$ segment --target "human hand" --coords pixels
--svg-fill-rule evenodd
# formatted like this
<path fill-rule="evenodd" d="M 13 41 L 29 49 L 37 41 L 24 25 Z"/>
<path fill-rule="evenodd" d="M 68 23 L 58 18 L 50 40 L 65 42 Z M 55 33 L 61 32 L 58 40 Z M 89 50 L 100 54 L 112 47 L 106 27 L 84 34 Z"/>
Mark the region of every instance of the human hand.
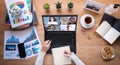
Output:
<path fill-rule="evenodd" d="M 47 52 L 50 47 L 51 41 L 49 40 L 45 41 L 42 43 L 42 50 L 40 51 Z"/>
<path fill-rule="evenodd" d="M 65 50 L 64 52 L 64 56 L 69 58 L 72 53 L 70 50 Z"/>

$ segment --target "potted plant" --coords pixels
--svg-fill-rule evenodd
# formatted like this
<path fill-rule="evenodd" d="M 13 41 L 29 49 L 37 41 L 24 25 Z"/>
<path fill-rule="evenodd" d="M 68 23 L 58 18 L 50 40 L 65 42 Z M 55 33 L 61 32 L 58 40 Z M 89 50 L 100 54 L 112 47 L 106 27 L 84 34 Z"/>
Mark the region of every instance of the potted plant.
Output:
<path fill-rule="evenodd" d="M 57 10 L 60 10 L 61 8 L 61 4 L 63 3 L 58 2 L 56 4 L 55 2 Z"/>
<path fill-rule="evenodd" d="M 47 11 L 49 11 L 50 7 L 51 6 L 47 3 L 43 5 L 43 8 Z"/>
<path fill-rule="evenodd" d="M 68 7 L 70 11 L 73 7 L 73 3 L 71 1 L 69 4 L 68 2 Z"/>

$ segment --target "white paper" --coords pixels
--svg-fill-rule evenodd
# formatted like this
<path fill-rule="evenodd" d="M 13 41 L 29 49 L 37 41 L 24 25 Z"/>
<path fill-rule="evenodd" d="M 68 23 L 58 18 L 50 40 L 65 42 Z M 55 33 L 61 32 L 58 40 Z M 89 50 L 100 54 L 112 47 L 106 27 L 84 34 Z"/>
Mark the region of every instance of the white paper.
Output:
<path fill-rule="evenodd" d="M 96 32 L 103 37 L 104 37 L 105 34 L 110 30 L 111 26 L 107 21 L 103 21 L 101 25 L 97 28 Z"/>
<path fill-rule="evenodd" d="M 39 39 L 35 28 L 33 27 L 27 29 L 26 30 L 20 31 L 5 31 L 4 42 L 4 59 L 20 59 L 19 54 L 18 47 L 16 46 L 20 43 L 24 43 L 24 45 L 26 53 L 26 58 L 29 58 L 34 56 L 37 55 L 41 48 L 41 44 Z M 15 50 L 14 48 L 15 46 Z"/>
<path fill-rule="evenodd" d="M 12 27 L 13 28 L 15 28 L 28 23 L 31 23 L 32 21 L 31 15 L 29 11 L 28 6 L 26 2 L 26 0 L 5 0 L 6 5 L 8 14 L 9 16 Z M 10 14 L 10 8 L 11 10 L 13 6 L 17 6 L 21 8 L 22 12 L 22 14 L 17 18 Z M 23 2 L 21 3 L 18 2 Z"/>
<path fill-rule="evenodd" d="M 53 59 L 54 65 L 58 65 L 71 64 L 71 60 L 68 58 L 64 56 L 64 50 L 70 50 L 70 47 L 69 46 L 65 46 L 63 47 L 53 48 L 52 51 Z"/>
<path fill-rule="evenodd" d="M 110 43 L 110 44 L 114 44 L 112 43 L 120 36 L 120 32 L 113 28 L 111 28 L 104 37 L 104 39 Z"/>

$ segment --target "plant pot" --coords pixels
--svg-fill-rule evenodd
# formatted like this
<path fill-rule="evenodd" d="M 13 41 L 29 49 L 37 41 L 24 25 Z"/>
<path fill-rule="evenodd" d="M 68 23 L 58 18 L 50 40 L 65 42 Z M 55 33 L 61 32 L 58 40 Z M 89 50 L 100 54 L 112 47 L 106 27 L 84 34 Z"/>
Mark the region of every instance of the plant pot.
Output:
<path fill-rule="evenodd" d="M 69 11 L 73 10 L 71 9 L 73 8 L 68 8 Z"/>
<path fill-rule="evenodd" d="M 71 2 L 69 3 L 68 4 L 68 9 L 71 10 L 72 10 L 73 6 L 73 3 Z"/>
<path fill-rule="evenodd" d="M 59 12 L 61 9 L 61 4 L 63 3 L 58 2 L 54 4 L 56 4 L 56 8 Z"/>
<path fill-rule="evenodd" d="M 57 9 L 57 11 L 60 11 L 62 9 Z"/>
<path fill-rule="evenodd" d="M 47 3 L 43 5 L 43 8 L 48 12 L 50 8 L 50 5 Z"/>
<path fill-rule="evenodd" d="M 47 9 L 46 12 L 49 12 L 49 9 Z"/>

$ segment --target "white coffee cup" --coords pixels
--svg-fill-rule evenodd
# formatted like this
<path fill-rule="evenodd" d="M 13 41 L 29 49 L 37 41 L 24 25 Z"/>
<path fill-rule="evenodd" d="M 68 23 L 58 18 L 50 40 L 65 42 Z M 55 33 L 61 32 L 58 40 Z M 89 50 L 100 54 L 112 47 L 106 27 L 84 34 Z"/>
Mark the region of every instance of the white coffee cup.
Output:
<path fill-rule="evenodd" d="M 87 28 L 92 28 L 94 24 L 94 20 L 95 21 L 93 16 L 89 14 L 86 14 L 82 16 L 80 22 L 82 26 L 82 27 Z"/>

